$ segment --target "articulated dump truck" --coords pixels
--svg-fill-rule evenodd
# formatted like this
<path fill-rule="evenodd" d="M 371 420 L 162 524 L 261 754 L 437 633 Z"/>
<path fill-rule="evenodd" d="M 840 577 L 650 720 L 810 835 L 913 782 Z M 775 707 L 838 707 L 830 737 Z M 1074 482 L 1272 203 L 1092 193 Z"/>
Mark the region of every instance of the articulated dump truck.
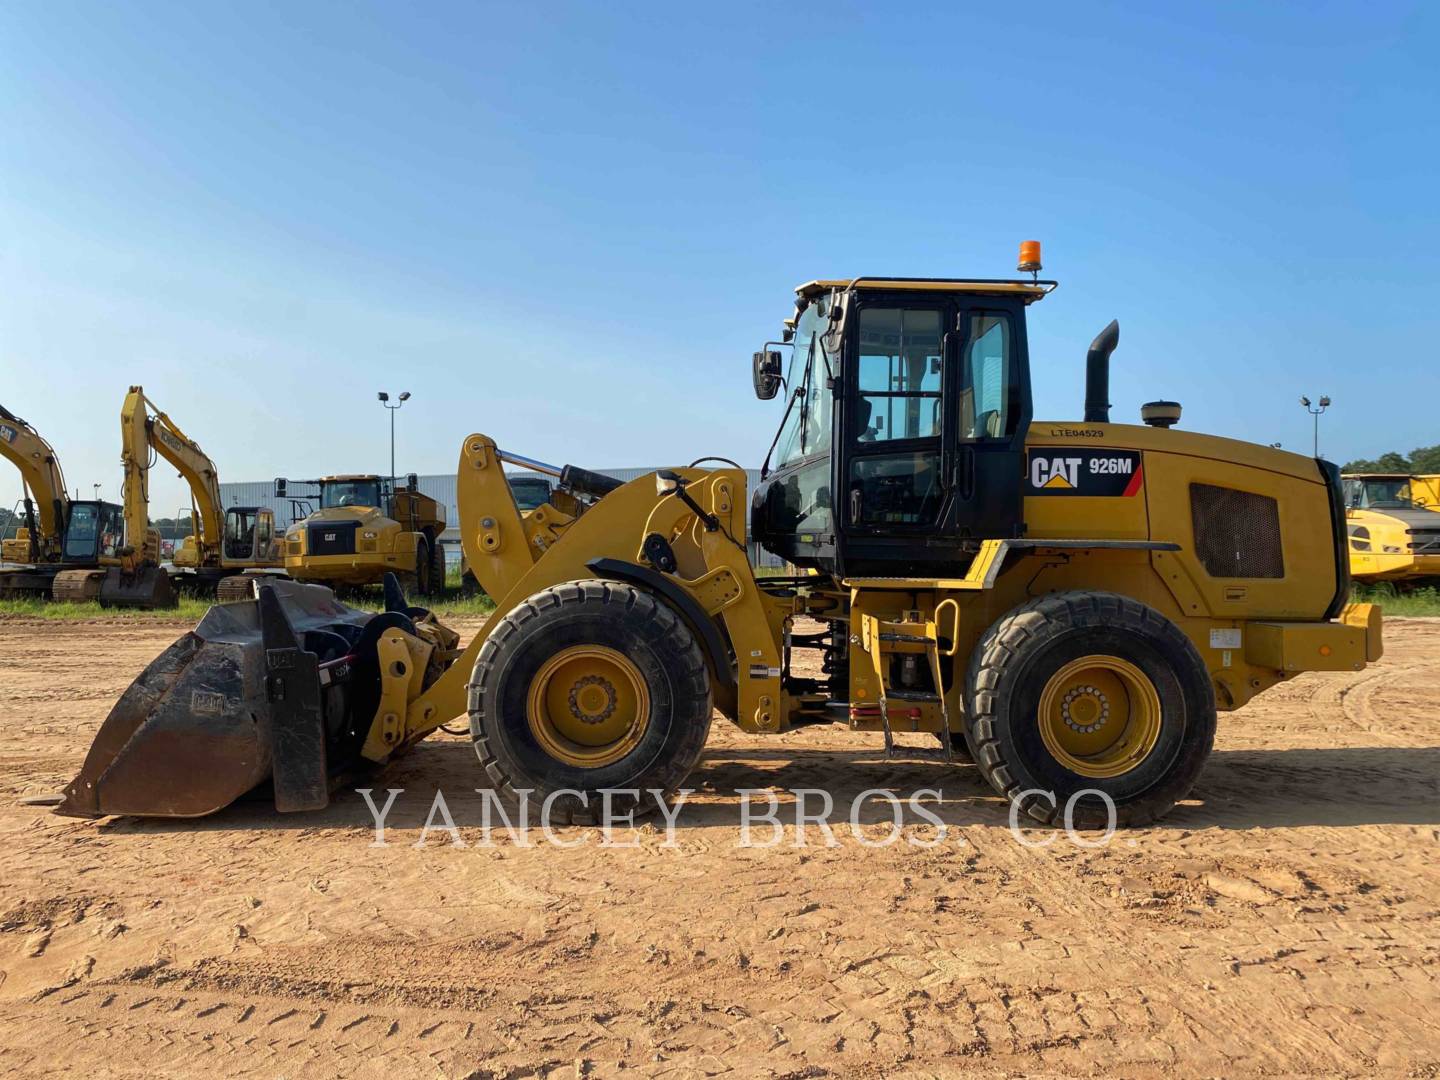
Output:
<path fill-rule="evenodd" d="M 994 789 L 1039 822 L 1057 821 L 1068 801 L 1079 825 L 1120 824 L 1149 823 L 1190 792 L 1212 748 L 1217 716 L 1303 671 L 1357 671 L 1382 652 L 1378 609 L 1350 604 L 1345 506 L 1334 466 L 1280 450 L 1174 429 L 1181 409 L 1172 401 L 1146 405 L 1140 426 L 1109 422 L 1108 367 L 1119 329 L 1110 325 L 1090 347 L 1083 421 L 1032 420 L 1026 313 L 1055 283 L 1030 280 L 843 279 L 802 284 L 779 342 L 767 343 L 750 361 L 757 397 L 786 396 L 773 454 L 754 493 L 731 462 L 664 470 L 623 484 L 571 466 L 560 470 L 500 449 L 481 433 L 464 439 L 456 477 L 466 563 L 498 606 L 467 648 L 391 581 L 385 614 L 355 612 L 322 587 L 283 582 L 261 586 L 256 601 L 219 607 L 153 663 L 116 705 L 58 810 L 67 814 L 203 815 L 267 784 L 278 811 L 318 809 L 358 770 L 378 768 L 443 724 L 465 715 L 486 782 L 507 798 L 554 793 L 558 821 L 593 821 L 601 789 L 634 791 L 611 801 L 615 811 L 642 810 L 681 783 L 700 757 L 714 710 L 749 733 L 832 722 L 881 736 L 889 753 L 895 731 L 934 733 L 938 760 L 971 760 Z M 505 462 L 553 474 L 574 515 L 547 501 L 522 514 L 505 479 Z M 795 566 L 790 577 L 756 577 L 745 552 L 751 537 Z"/>

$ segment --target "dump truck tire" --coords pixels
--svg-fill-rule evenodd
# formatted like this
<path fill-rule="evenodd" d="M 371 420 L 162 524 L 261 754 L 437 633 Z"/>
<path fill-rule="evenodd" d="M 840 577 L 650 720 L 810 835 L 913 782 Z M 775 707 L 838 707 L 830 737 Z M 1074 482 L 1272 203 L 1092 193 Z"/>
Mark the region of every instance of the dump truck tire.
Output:
<path fill-rule="evenodd" d="M 428 585 L 428 554 L 425 549 L 424 539 L 420 537 L 417 541 L 414 566 L 409 570 L 397 572 L 396 576 L 406 596 L 413 597 L 424 595 Z"/>
<path fill-rule="evenodd" d="M 438 539 L 432 539 L 430 547 L 430 591 L 428 595 L 435 597 L 444 595 L 446 588 L 446 561 L 444 548 Z"/>
<path fill-rule="evenodd" d="M 1144 825 L 1158 818 L 1190 791 L 1212 749 L 1216 726 L 1216 704 L 1209 674 L 1197 649 L 1176 625 L 1155 610 L 1130 598 L 1106 592 L 1078 591 L 1053 594 L 1028 602 L 999 619 L 982 637 L 972 656 L 967 681 L 966 735 L 972 756 L 993 787 L 1030 817 L 1045 824 L 1063 824 L 1068 804 L 1075 828 L 1105 828 L 1113 819 L 1100 791 L 1112 801 L 1116 826 Z"/>
<path fill-rule="evenodd" d="M 693 768 L 706 742 L 712 715 L 711 688 L 702 649 L 681 616 L 653 595 L 627 583 L 582 579 L 536 593 L 505 616 L 487 638 L 475 662 L 469 690 L 469 718 L 475 750 L 496 791 L 514 805 L 527 788 L 533 816 L 553 793 L 548 821 L 554 824 L 595 823 L 603 813 L 601 790 L 609 790 L 611 818 L 656 809 L 654 791 L 673 792 Z"/>

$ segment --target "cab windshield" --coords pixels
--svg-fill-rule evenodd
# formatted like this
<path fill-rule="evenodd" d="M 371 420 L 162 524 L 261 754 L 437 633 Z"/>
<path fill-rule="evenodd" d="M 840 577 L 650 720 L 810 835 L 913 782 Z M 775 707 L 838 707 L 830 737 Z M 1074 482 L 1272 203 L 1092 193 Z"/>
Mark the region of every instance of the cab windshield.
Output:
<path fill-rule="evenodd" d="M 1353 508 L 1365 509 L 1372 508 L 1412 508 L 1414 504 L 1408 478 L 1396 478 L 1392 479 L 1349 480 L 1349 505 Z"/>
<path fill-rule="evenodd" d="M 359 481 L 335 481 L 327 482 L 322 486 L 321 501 L 321 509 L 349 507 L 381 507 L 380 484 L 378 480 L 361 480 Z"/>
<path fill-rule="evenodd" d="M 121 545 L 123 526 L 120 509 L 110 504 L 83 502 L 70 503 L 65 534 L 65 558 L 70 559 L 90 560 L 100 556 L 109 557 L 115 555 Z"/>
<path fill-rule="evenodd" d="M 247 509 L 232 509 L 227 512 L 225 522 L 225 556 L 231 558 L 250 558 L 252 554 L 256 511 Z"/>
<path fill-rule="evenodd" d="M 819 297 L 810 302 L 797 320 L 791 362 L 785 386 L 788 395 L 787 410 L 777 442 L 774 463 L 779 468 L 829 450 L 833 397 L 825 382 L 835 365 L 833 357 L 834 343 L 826 341 L 825 332 L 829 328 L 830 297 Z"/>
<path fill-rule="evenodd" d="M 98 507 L 88 504 L 76 503 L 71 505 L 68 523 L 65 535 L 65 552 L 68 557 L 84 557 L 95 553 L 99 524 Z"/>
<path fill-rule="evenodd" d="M 548 501 L 550 493 L 550 484 L 545 480 L 529 478 L 511 478 L 509 482 L 513 493 L 517 508 L 523 513 L 533 510 Z"/>

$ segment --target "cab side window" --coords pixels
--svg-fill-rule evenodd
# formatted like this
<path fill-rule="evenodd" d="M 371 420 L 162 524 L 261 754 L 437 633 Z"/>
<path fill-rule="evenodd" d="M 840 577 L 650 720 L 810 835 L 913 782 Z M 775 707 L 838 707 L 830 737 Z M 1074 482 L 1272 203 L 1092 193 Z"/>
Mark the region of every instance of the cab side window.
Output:
<path fill-rule="evenodd" d="M 853 436 L 864 443 L 940 436 L 942 387 L 941 315 L 940 311 L 891 308 L 867 308 L 860 311 L 858 380 L 859 408 Z"/>
<path fill-rule="evenodd" d="M 1008 314 L 992 312 L 973 312 L 969 315 L 963 363 L 960 409 L 960 436 L 962 440 L 1005 439 L 1014 435 L 1020 412 L 1020 388 L 1015 377 L 1013 337 Z"/>

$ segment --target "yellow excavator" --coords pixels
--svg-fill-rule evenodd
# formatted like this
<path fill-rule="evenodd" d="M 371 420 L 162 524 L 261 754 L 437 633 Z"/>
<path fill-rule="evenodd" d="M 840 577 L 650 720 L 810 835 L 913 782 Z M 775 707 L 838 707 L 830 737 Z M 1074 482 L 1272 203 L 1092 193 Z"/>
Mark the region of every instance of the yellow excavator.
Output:
<path fill-rule="evenodd" d="M 19 470 L 22 482 L 21 515 L 25 523 L 15 537 L 4 539 L 0 572 L 0 596 L 49 598 L 72 601 L 97 600 L 106 565 L 119 563 L 123 534 L 122 507 L 105 501 L 72 499 L 67 493 L 63 471 L 53 448 L 32 425 L 0 405 L 0 456 L 10 460 Z"/>
<path fill-rule="evenodd" d="M 173 570 L 166 573 L 171 585 L 222 600 L 252 598 L 255 578 L 270 571 L 283 576 L 283 556 L 272 509 L 254 506 L 223 507 L 216 465 L 188 435 L 136 385 L 128 389 L 121 411 L 127 528 L 149 530 L 149 470 L 156 455 L 173 465 L 187 484 L 191 495 L 191 531 L 173 555 Z M 123 584 L 123 570 L 117 570 L 105 580 L 111 592 L 102 587 L 101 602 L 123 602 L 117 585 Z M 151 574 L 151 586 L 159 580 Z"/>
<path fill-rule="evenodd" d="M 503 465 L 534 466 L 480 433 L 462 441 L 456 480 L 465 556 L 497 609 L 465 649 L 388 579 L 386 612 L 375 617 L 338 604 L 328 590 L 284 582 L 262 586 L 254 603 L 219 606 L 152 664 L 109 714 L 59 813 L 201 816 L 260 786 L 283 812 L 318 808 L 359 769 L 381 766 L 452 718 L 465 715 L 487 786 L 559 824 L 652 808 L 684 780 L 704 748 L 714 709 L 748 733 L 774 733 L 822 722 L 882 735 L 885 751 L 971 761 L 999 794 L 1038 822 L 1144 825 L 1191 795 L 1211 750 L 1218 716 L 1303 671 L 1359 671 L 1382 653 L 1379 609 L 1350 603 L 1346 523 L 1339 472 L 1326 462 L 1244 442 L 1177 430 L 1178 404 L 1150 402 L 1139 426 L 1110 421 L 1109 362 L 1120 332 L 1113 322 L 1090 344 L 1083 420 L 1033 419 L 1027 312 L 1056 286 L 1039 278 L 1039 244 L 1025 243 L 1018 279 L 834 278 L 803 283 L 779 342 L 767 342 L 750 364 L 758 398 L 785 397 L 773 454 L 754 493 L 734 462 L 705 460 L 624 483 L 571 467 L 557 470 L 560 489 L 595 501 L 577 518 L 547 502 L 522 515 Z M 757 577 L 746 556 L 747 534 L 803 571 L 789 578 Z M 895 731 L 936 733 L 939 748 L 895 747 Z"/>
<path fill-rule="evenodd" d="M 253 574 L 269 570 L 280 573 L 283 562 L 272 510 L 256 506 L 222 508 L 216 465 L 187 434 L 137 386 L 131 386 L 124 400 L 121 415 L 124 512 L 127 542 L 121 553 L 120 565 L 109 567 L 100 588 L 99 601 L 106 606 L 166 607 L 176 604 L 176 584 L 222 600 L 247 598 L 253 595 Z M 174 555 L 173 573 L 162 564 L 159 533 L 149 526 L 149 472 L 157 456 L 172 464 L 190 488 L 192 531 Z"/>
<path fill-rule="evenodd" d="M 1351 572 L 1356 581 L 1369 584 L 1385 583 L 1400 589 L 1411 589 L 1440 582 L 1440 503 L 1434 502 L 1433 478 L 1412 476 L 1404 473 L 1356 473 L 1343 476 Z"/>

